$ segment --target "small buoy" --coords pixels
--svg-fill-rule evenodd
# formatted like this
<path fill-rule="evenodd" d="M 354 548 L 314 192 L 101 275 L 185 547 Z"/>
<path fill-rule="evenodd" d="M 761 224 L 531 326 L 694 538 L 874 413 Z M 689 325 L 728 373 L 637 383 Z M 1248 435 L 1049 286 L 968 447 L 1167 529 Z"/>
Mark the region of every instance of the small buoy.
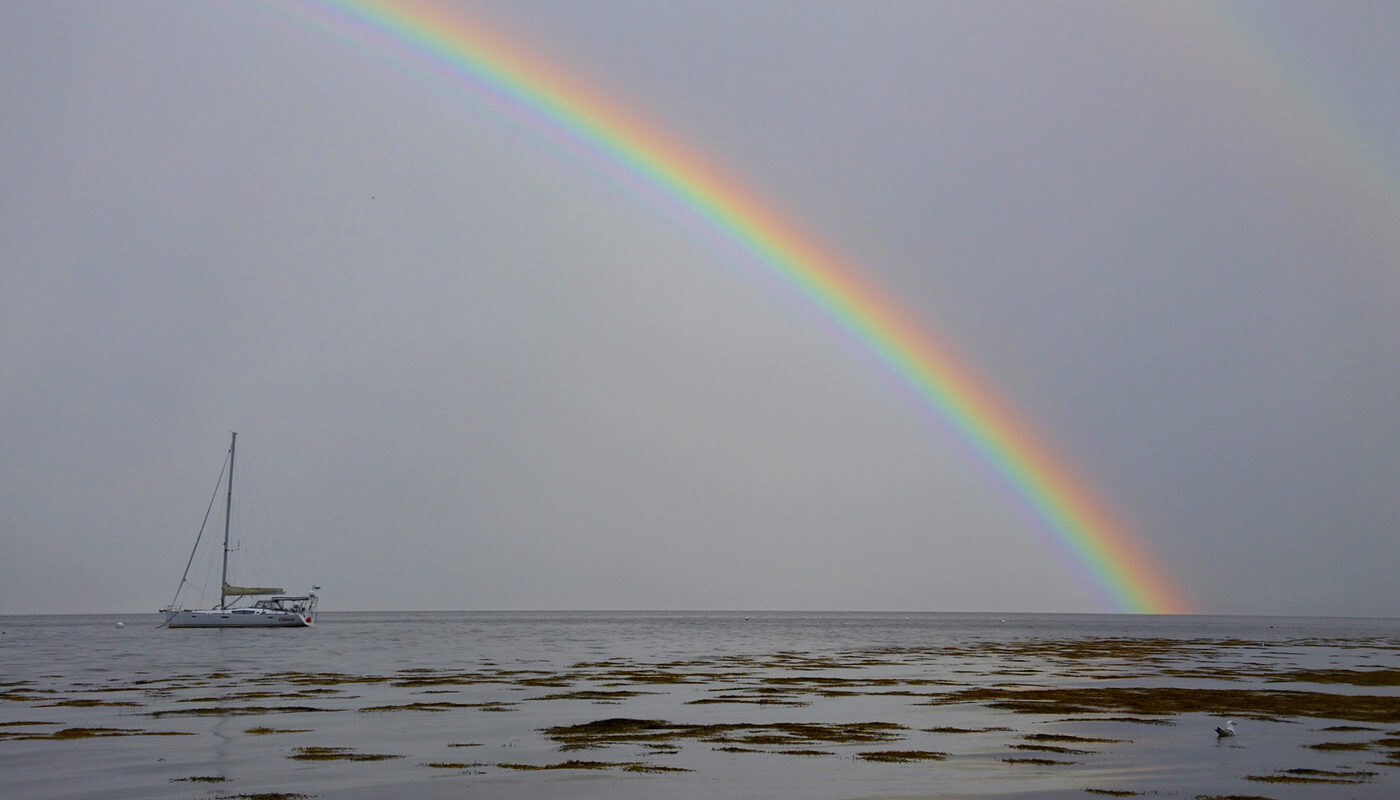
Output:
<path fill-rule="evenodd" d="M 313 619 L 309 616 L 305 618 L 305 620 L 307 624 L 311 624 Z"/>

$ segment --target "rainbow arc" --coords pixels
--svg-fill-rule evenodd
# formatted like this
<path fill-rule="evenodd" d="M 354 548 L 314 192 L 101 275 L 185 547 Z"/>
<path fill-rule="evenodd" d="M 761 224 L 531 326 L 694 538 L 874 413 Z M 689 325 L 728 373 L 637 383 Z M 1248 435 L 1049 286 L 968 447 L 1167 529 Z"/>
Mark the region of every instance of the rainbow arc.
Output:
<path fill-rule="evenodd" d="M 428 65 L 514 106 L 537 123 L 565 136 L 627 172 L 750 253 L 755 261 L 812 303 L 915 392 L 924 405 L 990 466 L 1008 490 L 1036 516 L 1047 539 L 1068 554 L 1114 611 L 1184 614 L 1191 606 L 1139 536 L 1117 515 L 945 346 L 864 277 L 863 273 L 736 179 L 633 111 L 458 9 L 449 9 L 419 0 L 307 0 L 329 24 Z"/>

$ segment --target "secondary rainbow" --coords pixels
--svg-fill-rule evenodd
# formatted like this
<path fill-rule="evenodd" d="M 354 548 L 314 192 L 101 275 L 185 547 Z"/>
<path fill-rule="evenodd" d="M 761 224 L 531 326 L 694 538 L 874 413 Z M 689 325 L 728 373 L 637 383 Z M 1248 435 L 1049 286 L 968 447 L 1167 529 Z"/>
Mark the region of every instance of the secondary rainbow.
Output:
<path fill-rule="evenodd" d="M 677 205 L 738 246 L 827 315 L 897 376 L 980 457 L 1042 524 L 1053 545 L 1065 549 L 1110 608 L 1127 612 L 1174 613 L 1189 611 L 1189 604 L 1137 535 L 1101 501 L 953 353 L 832 250 L 735 179 L 632 111 L 460 10 L 417 0 L 305 0 L 304 6 L 324 24 L 466 82 L 539 125 L 596 154 Z"/>

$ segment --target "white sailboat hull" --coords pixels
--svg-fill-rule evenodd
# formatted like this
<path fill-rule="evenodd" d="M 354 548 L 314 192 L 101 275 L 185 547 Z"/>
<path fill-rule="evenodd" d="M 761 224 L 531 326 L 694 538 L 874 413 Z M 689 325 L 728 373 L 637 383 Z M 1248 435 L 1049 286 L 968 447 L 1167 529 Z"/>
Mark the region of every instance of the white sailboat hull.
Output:
<path fill-rule="evenodd" d="M 303 628 L 312 626 L 314 617 L 310 612 L 279 611 L 253 608 L 240 608 L 236 609 L 186 610 L 170 612 L 167 618 L 167 628 L 217 628 L 230 627 Z"/>

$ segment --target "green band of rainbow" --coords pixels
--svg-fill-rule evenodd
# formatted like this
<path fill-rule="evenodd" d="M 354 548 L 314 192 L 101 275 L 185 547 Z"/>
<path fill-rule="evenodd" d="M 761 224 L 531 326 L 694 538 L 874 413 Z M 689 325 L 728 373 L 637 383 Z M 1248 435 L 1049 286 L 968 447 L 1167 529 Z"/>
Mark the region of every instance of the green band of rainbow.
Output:
<path fill-rule="evenodd" d="M 838 256 L 739 183 L 621 105 L 586 86 L 456 9 L 449 10 L 420 0 L 306 0 L 332 24 L 401 52 L 408 51 L 511 103 L 650 185 L 711 227 L 748 250 L 764 266 L 815 304 L 913 389 L 926 405 L 977 453 L 1041 521 L 1058 546 L 1064 548 L 1115 610 L 1156 613 L 1185 613 L 1190 606 L 1138 537 L 1103 504 L 950 352 Z"/>

